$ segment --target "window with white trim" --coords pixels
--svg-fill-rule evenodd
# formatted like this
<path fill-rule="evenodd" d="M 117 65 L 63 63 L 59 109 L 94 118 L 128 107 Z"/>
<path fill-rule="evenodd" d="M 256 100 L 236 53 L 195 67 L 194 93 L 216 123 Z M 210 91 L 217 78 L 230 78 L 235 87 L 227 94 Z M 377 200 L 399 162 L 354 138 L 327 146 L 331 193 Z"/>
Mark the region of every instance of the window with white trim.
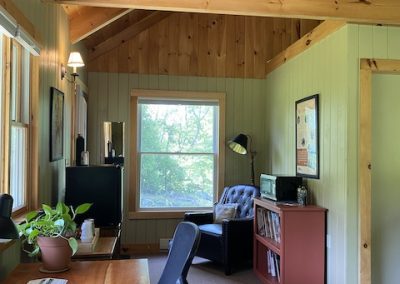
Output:
<path fill-rule="evenodd" d="M 220 126 L 221 118 L 220 103 L 224 103 L 224 98 L 222 101 L 208 97 L 197 99 L 189 95 L 185 98 L 181 96 L 154 97 L 149 93 L 145 92 L 145 97 L 137 97 L 133 106 L 137 115 L 135 124 L 131 130 L 137 133 L 132 145 L 136 145 L 134 151 L 135 185 L 135 205 L 136 211 L 179 211 L 189 209 L 197 209 L 210 208 L 216 200 L 221 179 L 221 157 L 220 144 L 222 136 Z"/>
<path fill-rule="evenodd" d="M 18 43 L 13 40 L 11 48 L 11 104 L 10 109 L 11 117 L 10 134 L 9 187 L 9 193 L 14 197 L 13 209 L 17 210 L 26 206 L 27 200 L 27 182 L 28 162 L 29 122 L 30 64 L 30 53 Z"/>

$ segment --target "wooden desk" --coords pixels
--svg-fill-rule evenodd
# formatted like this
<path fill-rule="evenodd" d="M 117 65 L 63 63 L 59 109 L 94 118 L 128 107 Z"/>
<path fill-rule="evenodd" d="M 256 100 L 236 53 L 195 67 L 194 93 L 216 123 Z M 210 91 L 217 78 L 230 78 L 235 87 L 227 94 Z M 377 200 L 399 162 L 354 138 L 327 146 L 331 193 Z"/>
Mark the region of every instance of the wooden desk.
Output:
<path fill-rule="evenodd" d="M 87 258 L 106 259 L 112 259 L 113 256 L 115 252 L 116 245 L 118 241 L 118 237 L 100 237 L 98 240 L 96 245 L 93 251 L 79 251 L 79 248 L 76 254 L 71 258 L 75 259 L 83 259 Z"/>
<path fill-rule="evenodd" d="M 149 278 L 148 263 L 147 259 L 130 259 L 128 260 L 115 260 L 93 261 L 79 261 L 71 262 L 71 269 L 62 273 L 48 274 L 39 272 L 40 263 L 27 263 L 19 264 L 2 283 L 7 284 L 25 284 L 30 280 L 49 277 L 67 279 L 69 284 L 96 284 L 100 283 L 109 284 L 123 283 L 138 284 L 149 284 L 150 282 Z"/>

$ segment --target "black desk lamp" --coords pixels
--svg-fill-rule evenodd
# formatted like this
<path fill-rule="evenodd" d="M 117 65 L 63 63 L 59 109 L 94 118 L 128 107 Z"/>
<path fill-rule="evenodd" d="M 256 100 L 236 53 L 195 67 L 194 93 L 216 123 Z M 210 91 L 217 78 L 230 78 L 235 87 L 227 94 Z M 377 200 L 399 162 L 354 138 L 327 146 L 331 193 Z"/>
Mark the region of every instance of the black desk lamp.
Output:
<path fill-rule="evenodd" d="M 0 197 L 0 238 L 7 239 L 17 239 L 19 238 L 19 234 L 17 229 L 14 223 L 11 219 L 11 215 L 13 202 L 13 198 L 10 195 L 6 194 L 2 194 Z"/>
<path fill-rule="evenodd" d="M 229 141 L 228 142 L 228 147 L 233 151 L 239 154 L 241 154 L 245 155 L 250 152 L 251 164 L 251 185 L 255 185 L 254 163 L 254 158 L 256 154 L 256 152 L 252 150 L 252 140 L 250 135 L 240 134 L 233 139 Z M 250 144 L 248 146 L 248 140 L 250 140 Z"/>

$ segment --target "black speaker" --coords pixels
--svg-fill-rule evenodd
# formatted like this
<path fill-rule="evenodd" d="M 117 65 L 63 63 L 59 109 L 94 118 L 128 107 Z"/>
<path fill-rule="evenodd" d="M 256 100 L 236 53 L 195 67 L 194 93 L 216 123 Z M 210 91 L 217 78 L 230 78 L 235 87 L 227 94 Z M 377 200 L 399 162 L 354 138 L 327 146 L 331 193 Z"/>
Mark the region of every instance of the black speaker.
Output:
<path fill-rule="evenodd" d="M 118 225 L 122 220 L 122 168 L 115 166 L 90 166 L 88 167 L 66 167 L 66 184 L 65 201 L 66 205 L 75 207 L 83 203 L 94 203 L 89 211 L 82 215 L 77 216 L 76 223 L 81 224 L 85 218 L 94 218 L 96 227 L 105 227 Z"/>

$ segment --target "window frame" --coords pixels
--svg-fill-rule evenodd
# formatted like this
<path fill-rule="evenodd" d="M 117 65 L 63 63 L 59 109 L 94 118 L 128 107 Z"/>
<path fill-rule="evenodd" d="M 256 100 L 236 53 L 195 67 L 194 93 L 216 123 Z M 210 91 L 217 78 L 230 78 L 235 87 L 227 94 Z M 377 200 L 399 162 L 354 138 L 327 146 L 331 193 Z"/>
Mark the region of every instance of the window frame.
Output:
<path fill-rule="evenodd" d="M 10 193 L 10 185 L 11 141 L 11 131 L 12 127 L 21 127 L 26 129 L 26 144 L 24 145 L 26 157 L 25 172 L 25 187 L 23 195 L 25 196 L 24 205 L 13 209 L 12 216 L 15 219 L 31 210 L 37 209 L 39 205 L 38 174 L 39 155 L 38 154 L 39 138 L 38 134 L 39 82 L 39 64 L 40 58 L 33 55 L 14 39 L 7 37 L 6 35 L 0 34 L 2 38 L 1 66 L 3 75 L 1 88 L 2 96 L 2 117 L 0 126 L 2 130 L 0 154 L 2 166 L 0 188 L 0 193 Z M 12 73 L 13 56 L 12 49 L 13 45 L 18 47 L 18 72 L 17 76 L 19 81 L 18 86 L 18 97 L 16 101 L 19 104 L 27 99 L 24 109 L 27 113 L 24 115 L 21 110 L 21 105 L 17 106 L 17 119 L 13 120 L 11 116 L 12 84 Z M 20 85 L 26 83 L 26 86 Z M 25 69 L 28 65 L 29 69 Z"/>
<path fill-rule="evenodd" d="M 225 93 L 209 92 L 196 92 L 174 91 L 148 90 L 137 89 L 131 90 L 130 107 L 130 120 L 131 124 L 129 128 L 130 134 L 129 152 L 127 161 L 130 167 L 129 172 L 130 173 L 128 206 L 130 219 L 153 219 L 176 218 L 181 218 L 188 209 L 150 209 L 140 210 L 138 207 L 138 198 L 140 193 L 138 172 L 139 168 L 138 140 L 138 106 L 139 98 L 149 99 L 170 100 L 181 100 L 186 101 L 191 100 L 216 102 L 219 108 L 218 127 L 218 139 L 216 145 L 216 162 L 217 168 L 215 174 L 215 182 L 216 186 L 214 194 L 214 202 L 216 202 L 222 191 L 224 184 L 225 162 Z M 204 210 L 204 208 L 199 208 L 198 211 Z M 190 211 L 197 211 L 191 208 Z"/>

